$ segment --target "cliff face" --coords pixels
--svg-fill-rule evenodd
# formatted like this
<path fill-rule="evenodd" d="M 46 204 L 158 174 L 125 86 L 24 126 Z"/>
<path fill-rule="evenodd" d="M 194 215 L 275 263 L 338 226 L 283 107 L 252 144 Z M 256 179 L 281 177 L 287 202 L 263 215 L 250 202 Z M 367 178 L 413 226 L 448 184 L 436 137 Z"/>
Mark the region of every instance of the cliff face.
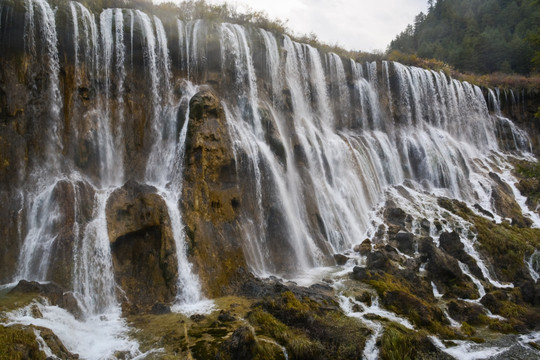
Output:
<path fill-rule="evenodd" d="M 452 298 L 481 299 L 487 291 L 497 291 L 499 304 L 506 288 L 499 281 L 515 282 L 525 302 L 532 306 L 537 301 L 538 242 L 524 240 L 539 235 L 530 225 L 540 225 L 538 212 L 528 210 L 515 187 L 508 158 L 525 156 L 539 144 L 537 124 L 528 110 L 535 100 L 478 88 L 448 78 L 442 74 L 387 62 L 360 64 L 258 28 L 200 20 L 183 22 L 171 16 L 161 19 L 133 9 L 107 9 L 95 14 L 77 2 L 61 3 L 54 8 L 46 1 L 0 2 L 0 202 L 0 283 L 21 280 L 52 281 L 73 292 L 89 314 L 98 314 L 121 301 L 128 312 L 147 311 L 157 304 L 192 303 L 204 298 L 242 293 L 254 276 L 303 277 L 317 267 L 356 262 L 374 271 L 357 268 L 352 278 L 374 287 L 388 307 L 432 330 L 446 321 L 443 313 L 424 299 L 435 301 L 432 284 Z M 486 228 L 503 238 L 512 232 L 508 247 L 511 258 L 494 250 Z M 431 315 L 425 324 L 416 316 L 419 307 Z"/>
<path fill-rule="evenodd" d="M 522 90 L 517 92 L 511 91 L 503 91 L 498 95 L 502 112 L 505 116 L 514 120 L 519 126 L 525 130 L 530 137 L 534 153 L 538 155 L 540 140 L 540 121 L 536 116 L 540 107 L 540 98 L 538 90 L 534 91 L 533 90 L 529 91 Z"/>

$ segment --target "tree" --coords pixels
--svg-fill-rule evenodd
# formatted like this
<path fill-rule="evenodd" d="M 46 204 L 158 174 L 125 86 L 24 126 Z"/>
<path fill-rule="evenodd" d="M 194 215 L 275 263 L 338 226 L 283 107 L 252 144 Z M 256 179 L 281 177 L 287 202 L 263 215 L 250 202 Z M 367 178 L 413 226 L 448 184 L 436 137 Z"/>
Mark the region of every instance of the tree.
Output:
<path fill-rule="evenodd" d="M 459 70 L 489 73 L 498 71 L 528 74 L 532 69 L 531 60 L 540 71 L 540 0 L 428 0 L 428 14 L 420 13 L 415 17 L 414 25 L 410 25 L 391 42 L 389 51 L 396 50 L 429 58 L 436 58 L 452 65 Z"/>

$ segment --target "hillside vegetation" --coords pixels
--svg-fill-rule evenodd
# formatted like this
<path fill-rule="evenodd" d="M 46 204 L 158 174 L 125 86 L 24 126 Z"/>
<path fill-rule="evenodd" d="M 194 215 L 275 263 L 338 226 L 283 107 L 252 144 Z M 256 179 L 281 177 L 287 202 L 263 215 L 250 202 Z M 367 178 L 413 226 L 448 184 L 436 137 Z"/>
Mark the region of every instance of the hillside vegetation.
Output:
<path fill-rule="evenodd" d="M 428 0 L 428 14 L 421 13 L 416 16 L 414 24 L 411 24 L 390 43 L 389 51 L 396 50 L 405 53 L 414 54 L 422 58 L 434 58 L 445 62 L 463 72 L 488 73 L 499 72 L 508 73 L 529 74 L 540 66 L 540 4 L 538 0 Z"/>

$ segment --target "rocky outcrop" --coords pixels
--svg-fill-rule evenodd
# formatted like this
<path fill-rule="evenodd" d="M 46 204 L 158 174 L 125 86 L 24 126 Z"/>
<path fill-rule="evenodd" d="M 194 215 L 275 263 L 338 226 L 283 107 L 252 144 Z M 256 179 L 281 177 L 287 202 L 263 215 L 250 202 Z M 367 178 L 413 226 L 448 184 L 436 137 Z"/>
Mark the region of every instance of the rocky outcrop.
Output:
<path fill-rule="evenodd" d="M 78 318 L 82 318 L 82 312 L 76 299 L 72 292 L 67 292 L 59 286 L 53 283 L 49 283 L 41 284 L 37 282 L 32 282 L 21 280 L 8 294 L 14 295 L 31 294 L 38 295 L 47 299 L 51 305 L 55 305 L 65 309 Z"/>
<path fill-rule="evenodd" d="M 2 350 L 0 354 L 4 359 L 27 359 L 44 360 L 54 358 L 59 359 L 70 360 L 79 359 L 79 356 L 68 351 L 56 335 L 50 329 L 34 326 L 23 326 L 19 325 L 5 326 L 0 325 L 0 347 Z M 54 356 L 48 357 L 38 340 L 38 336 L 46 345 Z"/>
<path fill-rule="evenodd" d="M 482 272 L 476 263 L 476 261 L 465 250 L 465 245 L 461 242 L 459 234 L 455 231 L 451 232 L 452 233 L 446 232 L 441 233 L 439 240 L 440 244 L 440 248 L 444 250 L 448 254 L 467 265 L 469 269 L 477 278 L 482 279 L 484 278 Z"/>
<path fill-rule="evenodd" d="M 512 189 L 495 173 L 491 172 L 489 175 L 494 182 L 492 189 L 492 200 L 494 208 L 498 210 L 501 216 L 511 219 L 512 223 L 520 227 L 529 227 L 533 222 L 528 218 L 523 216 L 520 206 L 517 203 L 514 197 Z"/>
<path fill-rule="evenodd" d="M 154 187 L 130 181 L 121 188 L 112 193 L 107 202 L 107 225 L 111 247 L 116 282 L 121 288 L 125 295 L 125 301 L 128 309 L 148 308 L 157 302 L 164 303 L 170 303 L 175 299 L 177 288 L 178 266 L 176 254 L 176 248 L 166 203 L 157 193 Z"/>
<path fill-rule="evenodd" d="M 442 288 L 447 296 L 453 296 L 461 298 L 478 298 L 478 294 L 474 285 L 463 273 L 457 260 L 444 252 L 435 245 L 431 238 L 425 238 L 420 240 L 419 249 L 420 253 L 424 256 L 427 261 L 427 269 L 432 279 L 440 290 Z"/>
<path fill-rule="evenodd" d="M 231 292 L 235 286 L 235 281 L 242 277 L 241 271 L 247 267 L 241 244 L 235 240 L 241 237 L 241 227 L 239 219 L 243 205 L 243 195 L 239 187 L 239 182 L 236 171 L 236 164 L 233 147 L 222 107 L 216 95 L 208 90 L 202 90 L 190 100 L 190 114 L 185 153 L 184 184 L 190 184 L 183 187 L 181 207 L 184 214 L 189 252 L 206 293 L 213 297 Z"/>
<path fill-rule="evenodd" d="M 519 126 L 525 129 L 530 139 L 533 146 L 533 151 L 539 156 L 540 148 L 540 122 L 536 115 L 538 113 L 540 106 L 540 94 L 538 89 L 520 90 L 501 90 L 500 101 L 501 110 L 503 115 L 517 122 Z M 487 89 L 486 91 L 486 98 L 487 96 Z"/>

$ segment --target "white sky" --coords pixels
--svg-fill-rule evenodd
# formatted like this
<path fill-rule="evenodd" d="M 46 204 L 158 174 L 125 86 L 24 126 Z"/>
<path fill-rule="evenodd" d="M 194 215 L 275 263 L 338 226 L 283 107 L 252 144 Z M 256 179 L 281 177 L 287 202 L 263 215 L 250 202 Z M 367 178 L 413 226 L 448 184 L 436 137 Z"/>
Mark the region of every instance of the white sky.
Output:
<path fill-rule="evenodd" d="M 427 0 L 249 0 L 233 0 L 228 2 L 241 8 L 245 5 L 255 10 L 263 10 L 272 18 L 276 18 L 287 22 L 288 27 L 298 35 L 315 33 L 320 40 L 331 45 L 338 44 L 347 49 L 368 51 L 379 50 L 384 51 L 397 34 L 404 30 L 407 24 L 413 23 L 415 17 L 420 11 L 427 12 Z M 221 3 L 225 0 L 208 0 L 209 3 Z M 157 3 L 172 0 L 152 0 Z M 181 2 L 181 0 L 175 0 L 172 2 Z"/>

